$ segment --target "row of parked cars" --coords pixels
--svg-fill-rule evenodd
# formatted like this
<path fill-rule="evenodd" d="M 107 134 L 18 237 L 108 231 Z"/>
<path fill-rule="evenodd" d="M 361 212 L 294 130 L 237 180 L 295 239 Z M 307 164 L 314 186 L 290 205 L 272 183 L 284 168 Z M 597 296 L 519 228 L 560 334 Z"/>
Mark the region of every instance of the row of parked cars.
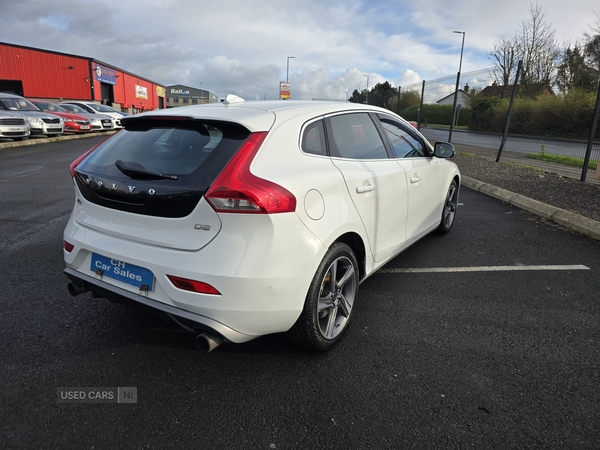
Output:
<path fill-rule="evenodd" d="M 29 100 L 21 96 L 5 93 L 0 93 L 0 138 L 9 138 L 19 141 L 27 139 L 32 135 L 39 135 L 56 136 L 65 133 L 87 133 L 97 131 L 110 131 L 122 127 L 120 119 L 128 115 L 109 106 L 91 102 L 75 101 L 68 101 L 59 103 L 37 100 Z"/>

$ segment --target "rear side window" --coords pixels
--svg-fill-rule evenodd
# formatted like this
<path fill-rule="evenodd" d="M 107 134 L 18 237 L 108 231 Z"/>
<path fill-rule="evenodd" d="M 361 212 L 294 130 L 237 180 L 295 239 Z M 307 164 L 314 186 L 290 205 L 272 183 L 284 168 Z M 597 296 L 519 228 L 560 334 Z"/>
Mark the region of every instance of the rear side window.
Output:
<path fill-rule="evenodd" d="M 169 182 L 179 187 L 208 187 L 237 151 L 250 134 L 244 127 L 227 124 L 209 124 L 194 122 L 190 124 L 185 123 L 185 128 L 178 126 L 163 126 L 146 129 L 138 124 L 136 128 L 123 130 L 94 152 L 78 166 L 78 170 L 88 173 L 114 178 L 144 178 L 143 171 L 170 176 Z M 122 172 L 122 167 L 141 172 L 128 175 Z"/>
<path fill-rule="evenodd" d="M 302 139 L 302 151 L 306 153 L 323 156 L 327 156 L 327 152 L 326 145 L 324 125 L 322 120 L 312 123 L 305 128 Z"/>
<path fill-rule="evenodd" d="M 387 159 L 388 157 L 382 140 L 373 122 L 367 113 L 354 113 L 335 116 L 328 119 L 329 126 L 330 148 L 331 156 L 353 159 Z"/>

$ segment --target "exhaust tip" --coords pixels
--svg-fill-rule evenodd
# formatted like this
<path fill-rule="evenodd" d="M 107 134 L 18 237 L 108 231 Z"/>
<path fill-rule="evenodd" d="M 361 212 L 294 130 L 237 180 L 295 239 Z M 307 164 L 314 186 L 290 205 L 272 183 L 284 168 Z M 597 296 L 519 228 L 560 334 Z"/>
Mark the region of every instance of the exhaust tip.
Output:
<path fill-rule="evenodd" d="M 202 333 L 196 337 L 196 344 L 199 350 L 205 353 L 207 353 L 213 350 L 219 346 L 222 342 L 222 337 L 218 336 L 214 336 L 210 334 L 206 333 Z"/>
<path fill-rule="evenodd" d="M 68 288 L 68 292 L 73 296 L 77 296 L 85 292 L 87 292 L 87 289 L 81 287 L 75 284 L 70 282 L 67 287 Z"/>

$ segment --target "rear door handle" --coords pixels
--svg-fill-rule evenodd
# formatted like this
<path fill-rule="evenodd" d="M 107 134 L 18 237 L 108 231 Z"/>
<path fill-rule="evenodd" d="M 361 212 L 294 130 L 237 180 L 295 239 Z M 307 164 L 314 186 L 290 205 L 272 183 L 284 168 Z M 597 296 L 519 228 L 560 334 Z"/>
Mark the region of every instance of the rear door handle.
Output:
<path fill-rule="evenodd" d="M 416 183 L 422 180 L 421 179 L 418 175 L 414 175 L 416 176 L 411 177 L 410 180 L 411 183 Z"/>
<path fill-rule="evenodd" d="M 375 185 L 372 185 L 368 184 L 370 185 L 365 185 L 356 187 L 356 191 L 358 194 L 367 192 L 371 191 L 375 189 Z"/>

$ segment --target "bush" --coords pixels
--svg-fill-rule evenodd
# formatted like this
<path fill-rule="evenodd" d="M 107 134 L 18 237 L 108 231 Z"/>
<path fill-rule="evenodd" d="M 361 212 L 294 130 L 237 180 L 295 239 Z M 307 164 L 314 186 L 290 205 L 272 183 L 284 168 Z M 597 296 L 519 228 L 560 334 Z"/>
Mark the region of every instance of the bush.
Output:
<path fill-rule="evenodd" d="M 571 91 L 567 96 L 542 96 L 535 98 L 516 98 L 513 107 L 509 133 L 540 136 L 551 136 L 572 138 L 587 140 L 589 136 L 595 102 L 595 95 L 579 91 Z M 469 129 L 477 131 L 503 132 L 509 103 L 509 99 L 487 98 L 474 98 L 472 102 L 471 120 Z M 600 127 L 597 127 L 596 138 L 600 138 Z"/>
<path fill-rule="evenodd" d="M 421 116 L 421 122 L 423 123 L 443 125 L 450 125 L 452 114 L 452 105 L 424 104 Z M 470 108 L 462 108 L 459 114 L 457 109 L 458 121 L 457 125 L 462 126 L 469 126 L 472 116 Z M 400 114 L 405 120 L 417 121 L 418 117 L 418 106 L 412 106 L 400 112 Z"/>

